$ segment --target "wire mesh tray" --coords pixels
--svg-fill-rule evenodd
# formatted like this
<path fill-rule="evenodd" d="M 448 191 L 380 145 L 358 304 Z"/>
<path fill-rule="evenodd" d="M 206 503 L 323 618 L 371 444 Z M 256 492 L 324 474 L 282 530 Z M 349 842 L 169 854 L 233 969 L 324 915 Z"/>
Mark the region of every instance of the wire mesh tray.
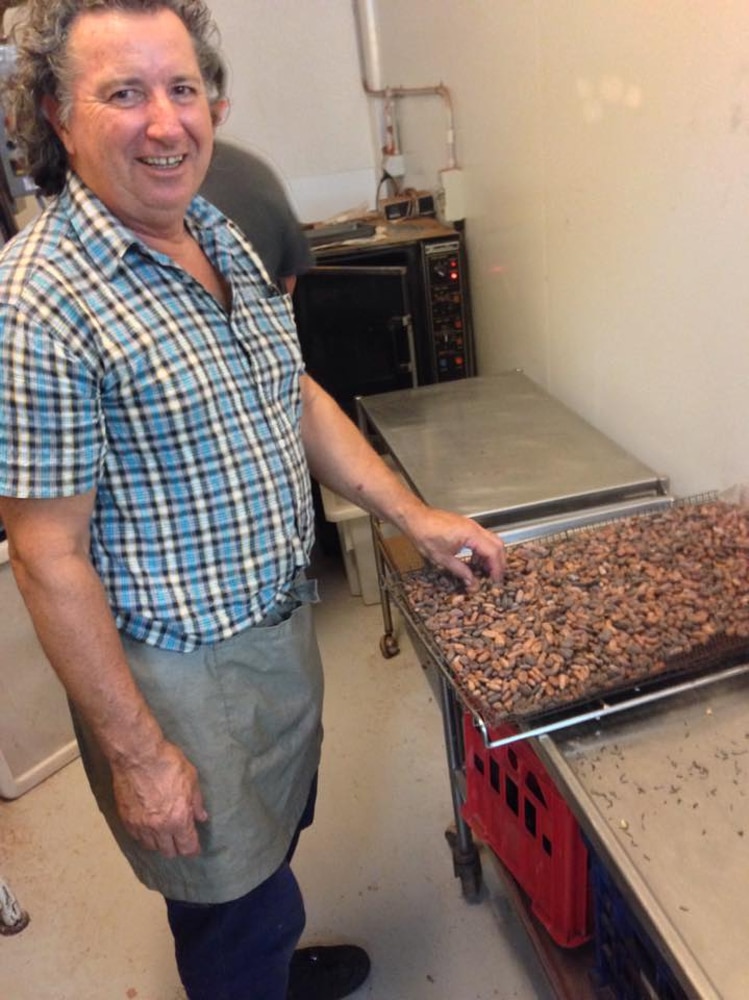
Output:
<path fill-rule="evenodd" d="M 469 598 L 457 580 L 433 570 L 388 575 L 387 588 L 415 636 L 483 727 L 492 728 L 507 722 L 544 727 L 545 731 L 665 696 L 686 683 L 693 685 L 736 669 L 749 655 L 749 512 L 720 503 L 712 493 L 678 502 L 665 511 L 611 518 L 608 522 L 554 532 L 527 543 L 508 546 L 508 576 L 500 589 L 484 581 L 478 598 Z M 519 616 L 512 600 L 529 581 L 512 575 L 522 563 L 512 557 L 529 551 L 554 574 L 553 558 L 565 556 L 571 567 L 558 587 L 542 587 L 521 602 L 524 634 L 551 673 L 535 669 L 534 653 L 519 653 L 503 633 Z M 638 576 L 654 572 L 668 583 L 634 594 L 630 586 L 629 619 L 618 625 L 610 619 L 609 590 L 621 584 L 621 574 L 631 575 L 634 558 L 639 559 Z M 688 595 L 697 621 L 686 635 L 674 635 L 671 621 L 678 609 L 672 600 L 675 588 Z M 412 581 L 433 585 L 435 598 L 430 614 L 413 604 Z M 661 535 L 657 555 L 644 560 L 632 540 L 648 541 L 656 530 Z M 637 652 L 623 672 L 617 645 L 626 641 Z M 617 542 L 613 561 L 602 558 L 600 546 Z M 526 689 L 523 697 L 508 698 L 509 686 Z M 578 615 L 578 601 L 589 601 L 588 617 Z M 558 641 L 567 629 L 574 639 L 564 648 Z M 490 608 L 491 602 L 505 603 L 505 608 Z M 557 659 L 549 664 L 550 648 Z M 687 540 L 676 529 L 685 529 Z"/>

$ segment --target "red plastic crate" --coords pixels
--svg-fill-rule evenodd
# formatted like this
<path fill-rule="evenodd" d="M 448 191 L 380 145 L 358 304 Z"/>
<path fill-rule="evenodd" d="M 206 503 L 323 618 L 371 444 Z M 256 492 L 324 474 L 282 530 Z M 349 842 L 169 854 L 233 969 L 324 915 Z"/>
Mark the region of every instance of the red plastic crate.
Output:
<path fill-rule="evenodd" d="M 576 947 L 591 939 L 593 928 L 588 851 L 576 820 L 538 758 L 526 741 L 517 741 L 489 751 L 485 746 L 482 735 L 473 724 L 470 714 L 466 712 L 464 728 L 467 795 L 461 813 L 478 838 L 490 846 L 530 899 L 532 911 L 556 943 L 564 947 Z M 514 733 L 514 728 L 508 725 L 489 732 L 492 741 Z"/>

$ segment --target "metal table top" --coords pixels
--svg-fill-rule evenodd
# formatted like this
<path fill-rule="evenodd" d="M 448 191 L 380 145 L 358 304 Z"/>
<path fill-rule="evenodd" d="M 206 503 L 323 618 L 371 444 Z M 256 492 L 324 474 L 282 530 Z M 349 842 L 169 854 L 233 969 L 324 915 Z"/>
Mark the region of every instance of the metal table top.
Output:
<path fill-rule="evenodd" d="M 594 504 L 647 492 L 664 492 L 663 479 L 518 371 L 363 397 L 359 402 L 370 427 L 375 430 L 417 493 L 431 504 L 493 523 L 502 523 L 492 515 L 502 511 L 502 521 Z"/>
<path fill-rule="evenodd" d="M 535 745 L 594 844 L 649 933 L 667 955 L 691 995 L 702 1000 L 745 1000 L 749 995 L 749 960 L 746 949 L 746 929 L 749 925 L 749 893 L 747 889 L 747 855 L 749 847 L 749 679 L 746 674 L 693 693 L 682 694 L 650 708 L 539 739 Z"/>

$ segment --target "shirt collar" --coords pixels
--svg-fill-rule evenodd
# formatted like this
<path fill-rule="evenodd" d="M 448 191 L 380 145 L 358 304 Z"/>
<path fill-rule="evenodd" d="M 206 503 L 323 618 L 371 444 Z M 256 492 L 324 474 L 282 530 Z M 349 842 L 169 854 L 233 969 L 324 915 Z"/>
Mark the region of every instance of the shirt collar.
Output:
<path fill-rule="evenodd" d="M 129 249 L 137 246 L 143 253 L 158 256 L 152 249 L 121 222 L 85 184 L 75 172 L 69 171 L 66 185 L 60 196 L 60 206 L 69 216 L 71 226 L 94 264 L 106 279 L 112 279 Z M 201 197 L 196 197 L 190 205 L 186 214 L 186 224 L 201 246 L 214 239 L 218 248 L 231 255 L 234 240 L 229 231 L 230 224 L 221 212 Z"/>

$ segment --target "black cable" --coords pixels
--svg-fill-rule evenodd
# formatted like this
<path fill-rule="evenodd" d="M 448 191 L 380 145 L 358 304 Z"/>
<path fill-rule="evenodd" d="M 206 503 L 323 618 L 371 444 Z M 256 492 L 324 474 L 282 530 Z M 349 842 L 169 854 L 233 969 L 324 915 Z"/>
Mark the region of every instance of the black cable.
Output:
<path fill-rule="evenodd" d="M 376 192 L 376 205 L 379 209 L 380 199 L 380 192 L 383 184 L 388 182 L 392 184 L 392 188 L 391 195 L 395 195 L 399 194 L 399 186 L 397 181 L 387 170 L 383 170 Z"/>

